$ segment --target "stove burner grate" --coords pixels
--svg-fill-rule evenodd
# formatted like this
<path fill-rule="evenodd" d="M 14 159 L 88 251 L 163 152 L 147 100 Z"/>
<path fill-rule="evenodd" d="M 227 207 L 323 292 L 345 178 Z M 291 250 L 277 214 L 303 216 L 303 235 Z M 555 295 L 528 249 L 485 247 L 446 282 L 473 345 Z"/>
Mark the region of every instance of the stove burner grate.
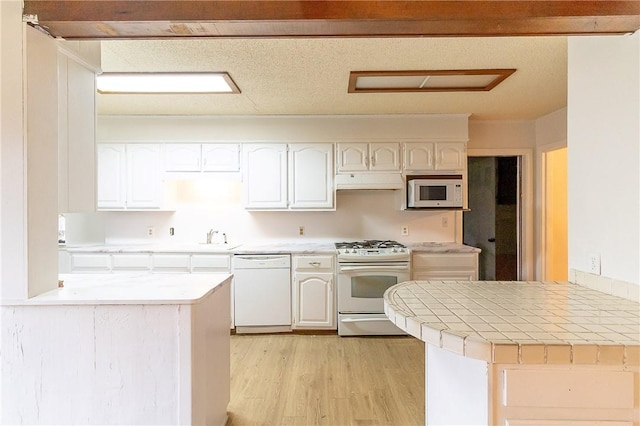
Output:
<path fill-rule="evenodd" d="M 343 249 L 347 248 L 352 249 L 369 249 L 392 248 L 404 248 L 405 246 L 397 241 L 389 240 L 362 240 L 364 241 L 345 242 L 335 243 L 336 249 Z"/>

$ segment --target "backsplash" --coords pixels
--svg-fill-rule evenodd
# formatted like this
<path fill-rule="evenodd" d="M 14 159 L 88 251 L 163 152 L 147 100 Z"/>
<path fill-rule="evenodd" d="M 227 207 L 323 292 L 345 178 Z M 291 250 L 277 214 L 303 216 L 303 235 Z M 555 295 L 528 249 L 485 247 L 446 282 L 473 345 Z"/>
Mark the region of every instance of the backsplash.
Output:
<path fill-rule="evenodd" d="M 286 240 L 309 239 L 392 239 L 404 242 L 431 241 L 438 242 L 455 242 L 456 213 L 447 211 L 440 212 L 410 211 L 401 210 L 401 190 L 349 190 L 337 192 L 337 211 L 248 211 L 243 208 L 241 199 L 240 182 L 230 181 L 224 184 L 203 181 L 192 185 L 175 183 L 173 199 L 175 211 L 124 211 L 66 215 L 66 230 L 67 244 L 105 243 L 110 244 L 135 243 L 157 243 L 161 242 L 190 243 L 205 242 L 207 231 L 213 229 L 226 234 L 230 243 L 272 239 Z M 409 236 L 401 236 L 401 229 L 404 225 L 409 228 Z M 169 235 L 169 228 L 174 228 L 174 236 Z M 304 235 L 299 235 L 300 227 L 304 227 Z M 148 235 L 149 228 L 153 228 L 153 236 Z"/>
<path fill-rule="evenodd" d="M 570 269 L 569 274 L 569 281 L 582 286 L 586 287 L 608 294 L 630 300 L 640 302 L 640 286 L 635 284 L 622 281 L 574 269 Z"/>

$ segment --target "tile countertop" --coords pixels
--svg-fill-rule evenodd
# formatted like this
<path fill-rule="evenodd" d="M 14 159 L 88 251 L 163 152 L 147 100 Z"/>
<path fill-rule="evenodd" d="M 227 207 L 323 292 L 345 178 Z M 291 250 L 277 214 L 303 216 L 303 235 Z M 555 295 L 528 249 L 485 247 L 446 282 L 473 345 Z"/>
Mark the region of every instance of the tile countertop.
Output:
<path fill-rule="evenodd" d="M 333 240 L 311 241 L 266 241 L 238 244 L 212 244 L 196 243 L 192 244 L 170 243 L 148 244 L 104 244 L 69 246 L 61 246 L 69 252 L 116 253 L 218 253 L 245 254 L 286 254 L 335 253 L 335 244 Z M 481 249 L 456 243 L 420 242 L 403 243 L 414 252 L 437 253 L 479 253 Z"/>
<path fill-rule="evenodd" d="M 409 242 L 404 244 L 414 252 L 437 253 L 479 253 L 482 251 L 478 248 L 461 244 L 449 242 L 423 242 L 413 243 Z"/>
<path fill-rule="evenodd" d="M 64 287 L 52 290 L 26 300 L 16 301 L 2 301 L 3 306 L 50 305 L 117 305 L 150 304 L 175 305 L 195 304 L 231 279 L 231 274 L 150 274 L 146 272 L 134 274 L 61 274 L 59 278 L 64 281 Z"/>
<path fill-rule="evenodd" d="M 640 361 L 640 303 L 609 295 L 568 282 L 518 282 L 408 281 L 391 287 L 384 295 L 385 314 L 399 327 L 411 335 L 425 342 L 467 357 L 494 363 L 525 364 L 593 364 L 638 365 Z"/>

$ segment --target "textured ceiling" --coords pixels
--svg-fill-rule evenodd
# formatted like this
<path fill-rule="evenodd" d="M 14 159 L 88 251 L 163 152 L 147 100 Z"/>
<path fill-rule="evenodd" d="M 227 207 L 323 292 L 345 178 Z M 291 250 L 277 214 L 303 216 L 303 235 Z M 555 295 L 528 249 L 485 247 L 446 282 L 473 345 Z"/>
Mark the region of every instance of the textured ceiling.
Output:
<path fill-rule="evenodd" d="M 471 113 L 471 119 L 494 120 L 533 119 L 566 106 L 567 76 L 567 37 L 429 38 L 350 38 L 232 39 L 132 40 L 102 41 L 102 68 L 104 72 L 147 71 L 228 71 L 239 87 L 242 94 L 194 95 L 98 95 L 98 114 L 242 115 L 266 114 L 382 114 L 449 113 Z M 349 94 L 347 90 L 350 71 L 470 69 L 476 68 L 516 68 L 516 72 L 490 92 Z"/>

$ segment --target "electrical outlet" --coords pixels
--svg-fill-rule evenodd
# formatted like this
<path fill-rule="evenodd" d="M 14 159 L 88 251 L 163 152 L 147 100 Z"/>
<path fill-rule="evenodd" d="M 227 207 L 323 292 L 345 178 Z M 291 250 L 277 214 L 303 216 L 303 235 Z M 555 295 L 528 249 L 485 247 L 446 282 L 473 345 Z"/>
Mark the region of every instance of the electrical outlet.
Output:
<path fill-rule="evenodd" d="M 147 236 L 151 237 L 154 236 L 154 227 L 151 226 L 147 228 Z"/>
<path fill-rule="evenodd" d="M 408 236 L 409 234 L 409 227 L 405 225 L 401 227 L 401 235 L 404 236 Z"/>
<path fill-rule="evenodd" d="M 302 236 L 304 235 L 305 230 L 304 226 L 299 226 L 299 235 Z"/>
<path fill-rule="evenodd" d="M 443 228 L 447 228 L 449 224 L 448 217 L 443 217 L 442 220 L 442 226 Z"/>
<path fill-rule="evenodd" d="M 601 271 L 601 266 L 600 255 L 598 254 L 592 253 L 588 255 L 588 266 L 589 272 L 595 274 L 600 275 Z"/>

